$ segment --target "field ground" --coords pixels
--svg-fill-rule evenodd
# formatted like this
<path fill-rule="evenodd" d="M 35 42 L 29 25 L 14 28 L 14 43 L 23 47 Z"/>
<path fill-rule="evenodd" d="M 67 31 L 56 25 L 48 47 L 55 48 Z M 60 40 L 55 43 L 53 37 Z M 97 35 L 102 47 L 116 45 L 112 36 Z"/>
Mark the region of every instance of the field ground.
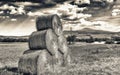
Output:
<path fill-rule="evenodd" d="M 18 62 L 19 58 L 25 50 L 29 49 L 28 48 L 27 45 L 28 47 L 27 43 L 2 43 L 4 42 L 0 43 L 0 75 L 12 75 L 16 74 L 11 71 L 9 72 L 7 71 L 8 67 L 9 69 L 13 69 L 17 67 L 18 66 Z"/>
<path fill-rule="evenodd" d="M 65 69 L 64 71 L 65 67 L 59 75 L 120 75 L 120 49 L 120 45 L 111 44 L 107 45 L 103 44 L 74 44 L 76 45 L 71 45 L 69 46 L 71 50 L 71 55 L 72 61 L 69 66 L 66 67 L 66 71 Z M 16 69 L 17 71 L 18 62 L 19 58 L 22 54 L 24 51 L 28 49 L 28 47 L 27 43 L 0 43 L 0 75 L 18 75 L 17 72 L 18 71 L 14 72 L 13 73 L 12 69 Z"/>

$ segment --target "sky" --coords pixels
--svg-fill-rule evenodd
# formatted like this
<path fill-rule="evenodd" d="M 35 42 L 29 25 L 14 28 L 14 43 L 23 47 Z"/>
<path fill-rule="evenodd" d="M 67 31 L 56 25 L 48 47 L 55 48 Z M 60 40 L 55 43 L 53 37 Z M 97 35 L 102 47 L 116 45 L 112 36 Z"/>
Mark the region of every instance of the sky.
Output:
<path fill-rule="evenodd" d="M 34 5 L 33 4 L 33 3 L 27 2 L 24 3 L 15 3 L 19 5 L 18 6 L 8 5 L 10 4 L 5 4 L 1 6 L 0 7 L 0 15 L 3 14 L 5 14 L 3 10 L 9 9 L 11 11 L 6 13 L 6 14 L 10 14 L 7 16 L 0 16 L 0 35 L 11 36 L 22 36 L 29 35 L 34 31 L 36 31 L 36 24 L 35 26 L 36 17 L 41 16 L 39 15 L 50 14 L 56 14 L 60 16 L 61 18 L 61 19 L 64 31 L 65 30 L 70 30 L 71 26 L 72 28 L 72 30 L 79 30 L 85 28 L 89 28 L 99 30 L 109 31 L 114 32 L 119 32 L 120 30 L 120 12 L 120 7 L 119 5 L 115 6 L 114 7 L 110 12 L 109 10 L 109 15 L 104 15 L 104 14 L 100 16 L 93 18 L 94 15 L 93 14 L 77 13 L 78 12 L 83 12 L 85 9 L 87 12 L 88 8 L 84 7 L 83 8 L 79 8 L 79 7 L 75 5 L 71 5 L 66 2 L 63 4 L 59 4 L 53 7 L 49 8 L 41 8 L 34 11 L 27 11 L 25 10 L 26 6 Z M 23 16 L 15 17 L 11 17 L 10 15 L 21 15 Z M 36 6 L 40 4 L 35 3 L 35 7 Z M 69 16 L 67 17 L 62 18 L 62 16 Z M 105 12 L 100 12 L 103 13 Z"/>

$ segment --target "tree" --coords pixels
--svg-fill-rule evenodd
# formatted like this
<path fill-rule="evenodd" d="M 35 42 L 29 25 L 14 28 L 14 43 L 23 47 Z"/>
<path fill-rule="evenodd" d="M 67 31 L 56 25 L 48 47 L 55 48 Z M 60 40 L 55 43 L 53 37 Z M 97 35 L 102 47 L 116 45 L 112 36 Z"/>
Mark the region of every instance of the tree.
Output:
<path fill-rule="evenodd" d="M 76 40 L 76 35 L 72 35 L 67 37 L 67 42 L 68 40 L 69 44 L 73 44 Z"/>

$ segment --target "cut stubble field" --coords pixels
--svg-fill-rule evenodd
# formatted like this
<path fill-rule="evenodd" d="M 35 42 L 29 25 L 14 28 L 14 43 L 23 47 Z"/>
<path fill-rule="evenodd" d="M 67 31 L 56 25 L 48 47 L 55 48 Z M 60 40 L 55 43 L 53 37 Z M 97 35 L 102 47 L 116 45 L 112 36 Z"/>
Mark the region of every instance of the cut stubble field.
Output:
<path fill-rule="evenodd" d="M 0 43 L 0 68 L 9 67 L 17 67 L 18 63 L 17 63 L 19 59 L 19 58 L 22 54 L 24 51 L 28 49 L 27 43 Z"/>
<path fill-rule="evenodd" d="M 68 66 L 64 67 L 61 67 L 62 70 L 61 71 L 58 75 L 120 75 L 120 49 L 120 45 L 110 44 L 91 44 L 83 45 L 79 44 L 81 45 L 70 45 L 71 57 L 71 62 Z M 28 44 L 26 43 L 0 43 L 0 75 L 20 75 L 16 72 L 18 71 L 12 71 L 13 68 L 15 68 L 17 69 L 19 57 L 21 56 L 24 51 L 28 49 Z"/>

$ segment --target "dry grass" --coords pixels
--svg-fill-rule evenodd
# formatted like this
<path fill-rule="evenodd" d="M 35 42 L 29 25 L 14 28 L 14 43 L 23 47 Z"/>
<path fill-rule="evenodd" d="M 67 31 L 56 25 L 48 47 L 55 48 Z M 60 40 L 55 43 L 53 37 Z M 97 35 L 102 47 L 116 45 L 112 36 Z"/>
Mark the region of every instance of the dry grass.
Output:
<path fill-rule="evenodd" d="M 76 46 L 72 47 L 74 46 L 71 46 L 73 55 L 74 60 L 73 58 L 72 63 L 69 69 L 67 70 L 71 72 L 70 74 L 73 75 L 120 75 L 120 71 L 119 73 L 120 67 L 119 69 L 120 61 L 120 49 L 119 51 L 120 46 L 119 45 L 115 46 L 117 45 L 105 45 L 109 48 L 107 49 L 99 48 L 99 45 L 90 45 L 92 46 L 96 46 L 96 50 L 95 48 L 93 49 L 86 46 L 83 46 L 89 49 L 81 49 L 80 47 Z"/>
<path fill-rule="evenodd" d="M 58 72 L 58 75 L 120 75 L 120 66 L 119 68 L 120 62 L 120 45 L 90 45 L 92 44 L 88 45 L 89 44 L 81 46 L 76 45 L 72 46 L 74 45 L 70 46 L 70 47 L 72 54 L 72 61 L 69 66 L 65 67 L 61 67 L 62 70 Z M 3 44 L 4 43 L 0 44 L 0 68 L 4 68 L 5 69 L 0 69 L 0 75 L 12 75 L 16 75 L 16 72 L 13 74 L 13 71 L 10 70 L 10 68 L 17 67 L 19 58 L 26 49 L 28 49 L 26 43 L 7 43 Z M 105 46 L 107 47 L 104 47 Z M 103 47 L 105 48 L 102 48 Z"/>
<path fill-rule="evenodd" d="M 5 66 L 10 67 L 17 67 L 18 65 L 18 63 L 17 63 L 19 59 L 19 58 L 22 54 L 24 51 L 28 49 L 27 44 L 28 43 L 0 43 L 0 68 L 7 67 Z"/>

